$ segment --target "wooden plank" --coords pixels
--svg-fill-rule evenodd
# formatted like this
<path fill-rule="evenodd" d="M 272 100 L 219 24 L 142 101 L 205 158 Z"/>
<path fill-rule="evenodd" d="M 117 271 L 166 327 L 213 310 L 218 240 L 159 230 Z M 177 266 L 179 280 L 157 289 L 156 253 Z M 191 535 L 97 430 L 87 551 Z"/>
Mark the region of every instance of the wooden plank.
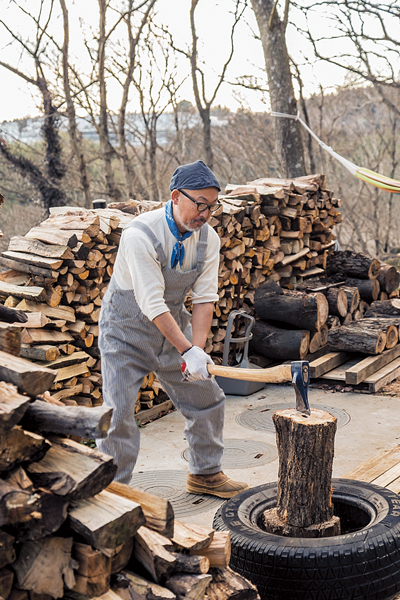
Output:
<path fill-rule="evenodd" d="M 369 356 L 364 359 L 355 365 L 346 372 L 346 383 L 352 385 L 357 385 L 375 373 L 380 369 L 386 366 L 386 365 L 400 356 L 400 344 L 398 344 L 391 349 L 383 351 L 381 355 L 373 356 Z"/>
<path fill-rule="evenodd" d="M 141 411 L 134 416 L 136 422 L 140 424 L 145 424 L 155 419 L 165 413 L 175 408 L 173 403 L 170 399 L 157 405 L 150 409 Z"/>
<path fill-rule="evenodd" d="M 325 379 L 345 382 L 346 378 L 346 371 L 360 361 L 359 357 L 347 361 L 343 364 L 332 370 L 320 376 L 323 379 Z"/>
<path fill-rule="evenodd" d="M 398 445 L 391 449 L 385 450 L 369 459 L 345 475 L 345 478 L 368 482 L 372 482 L 383 473 L 384 473 L 400 462 L 400 445 Z"/>
<path fill-rule="evenodd" d="M 400 477 L 400 460 L 398 463 L 384 473 L 383 473 L 375 479 L 374 479 L 373 483 L 382 487 L 387 487 Z"/>
<path fill-rule="evenodd" d="M 30 286 L 21 286 L 8 283 L 0 280 L 0 294 L 10 296 L 8 295 L 12 295 L 21 298 L 25 298 L 30 300 L 34 299 L 39 300 L 46 300 L 46 293 L 44 287 Z"/>
<path fill-rule="evenodd" d="M 68 246 L 58 245 L 53 245 L 45 244 L 37 240 L 30 239 L 23 236 L 13 236 L 10 240 L 8 250 L 10 251 L 23 252 L 38 255 L 42 257 L 65 259 L 73 259 L 74 255 Z"/>
<path fill-rule="evenodd" d="M 400 374 L 400 358 L 396 359 L 378 371 L 368 378 L 364 379 L 364 384 L 368 384 L 368 389 L 370 393 L 374 393 L 390 382 L 397 378 Z"/>
<path fill-rule="evenodd" d="M 48 390 L 52 384 L 57 373 L 47 368 L 41 367 L 22 358 L 10 355 L 4 352 L 0 351 L 0 379 L 6 382 L 16 385 L 20 392 L 24 392 L 31 396 L 39 395 Z"/>
<path fill-rule="evenodd" d="M 309 366 L 310 370 L 310 378 L 317 378 L 342 364 L 347 361 L 348 361 L 351 355 L 345 352 L 330 352 L 311 362 Z"/>

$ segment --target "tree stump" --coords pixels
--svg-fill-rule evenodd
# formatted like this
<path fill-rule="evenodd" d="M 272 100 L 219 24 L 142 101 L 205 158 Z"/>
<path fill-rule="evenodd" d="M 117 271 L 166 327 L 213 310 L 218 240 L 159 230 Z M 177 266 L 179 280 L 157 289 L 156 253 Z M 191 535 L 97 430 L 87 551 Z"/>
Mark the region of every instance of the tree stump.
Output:
<path fill-rule="evenodd" d="M 340 521 L 333 513 L 331 480 L 334 451 L 334 440 L 337 427 L 337 419 L 327 412 L 319 409 L 311 409 L 311 415 L 305 415 L 294 408 L 276 411 L 272 417 L 276 430 L 279 461 L 277 508 L 263 512 L 264 528 L 268 531 L 294 537 L 325 537 L 340 534 Z"/>

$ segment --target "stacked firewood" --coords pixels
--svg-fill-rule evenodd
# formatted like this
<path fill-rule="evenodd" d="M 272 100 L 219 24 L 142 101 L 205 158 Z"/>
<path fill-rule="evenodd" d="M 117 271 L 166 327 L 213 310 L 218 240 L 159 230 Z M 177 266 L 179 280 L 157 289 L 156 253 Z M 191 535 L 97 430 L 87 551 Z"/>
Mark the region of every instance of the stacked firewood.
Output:
<path fill-rule="evenodd" d="M 238 595 L 245 600 L 256 600 L 258 596 L 255 586 L 228 568 L 230 553 L 230 534 L 195 525 L 185 525 L 174 519 L 173 509 L 168 501 L 122 484 L 113 482 L 117 467 L 110 457 L 73 440 L 70 436 L 90 438 L 107 436 L 112 410 L 103 407 L 57 406 L 37 397 L 46 392 L 54 380 L 56 373 L 24 359 L 0 352 L 0 596 L 6 600 L 49 600 L 62 597 L 91 598 L 108 594 L 109 599 L 144 598 L 156 597 L 167 600 L 186 598 L 193 600 L 224 600 Z"/>
<path fill-rule="evenodd" d="M 221 239 L 221 248 L 219 272 L 219 296 L 206 351 L 219 355 L 223 350 L 227 321 L 232 309 L 243 307 L 251 314 L 254 310 L 254 298 L 256 289 L 265 282 L 272 280 L 291 290 L 309 277 L 324 274 L 328 252 L 336 242 L 332 229 L 334 225 L 341 222 L 340 202 L 333 193 L 325 188 L 325 177 L 321 174 L 287 180 L 263 178 L 240 186 L 228 185 L 222 198 L 222 209 L 210 220 Z"/>
<path fill-rule="evenodd" d="M 38 226 L 32 228 L 24 237 L 16 236 L 11 238 L 8 250 L 2 253 L 2 264 L 9 269 L 0 275 L 0 295 L 6 307 L 26 312 L 28 319 L 7 329 L 20 327 L 20 355 L 52 369 L 57 369 L 57 376 L 52 386 L 51 395 L 54 400 L 85 406 L 96 406 L 102 403 L 100 363 L 98 344 L 98 324 L 101 302 L 112 274 L 123 226 L 130 222 L 133 217 L 116 210 L 104 209 L 92 211 L 65 207 L 52 210 L 51 217 Z M 167 397 L 156 381 L 145 379 L 136 404 L 137 413 L 141 408 L 148 408 L 154 398 L 160 402 Z"/>
<path fill-rule="evenodd" d="M 298 286 L 296 291 L 284 290 L 273 282 L 264 283 L 255 293 L 255 312 L 259 319 L 255 325 L 252 345 L 255 352 L 264 356 L 277 359 L 302 359 L 308 354 L 313 354 L 328 344 L 330 350 L 356 352 L 374 355 L 397 346 L 399 339 L 400 311 L 399 291 L 400 274 L 394 267 L 384 264 L 366 254 L 348 251 L 329 254 L 327 261 L 327 277 L 309 280 Z"/>
<path fill-rule="evenodd" d="M 89 211 L 74 207 L 52 208 L 50 218 L 31 230 L 23 237 L 18 236 L 11 238 L 8 250 L 2 253 L 2 263 L 8 270 L 0 275 L 0 298 L 7 307 L 26 312 L 29 320 L 12 326 L 21 328 L 21 356 L 57 370 L 57 377 L 50 392 L 54 400 L 85 406 L 96 406 L 102 403 L 100 359 L 97 343 L 100 306 L 112 273 L 122 229 L 140 212 L 160 207 L 157 203 L 141 204 L 131 202 L 118 205 L 124 212 L 115 208 Z M 329 248 L 334 244 L 333 225 L 340 222 L 339 201 L 326 189 L 324 176 L 317 175 L 289 180 L 262 179 L 243 186 L 229 186 L 221 198 L 222 206 L 212 217 L 210 223 L 221 238 L 219 274 L 219 296 L 205 350 L 218 360 L 223 351 L 229 312 L 238 307 L 254 313 L 254 296 L 257 288 L 266 281 L 274 281 L 290 289 L 308 277 L 323 274 Z M 163 403 L 168 398 L 158 382 L 151 373 L 144 381 L 135 404 L 136 412 L 152 408 L 153 404 Z"/>

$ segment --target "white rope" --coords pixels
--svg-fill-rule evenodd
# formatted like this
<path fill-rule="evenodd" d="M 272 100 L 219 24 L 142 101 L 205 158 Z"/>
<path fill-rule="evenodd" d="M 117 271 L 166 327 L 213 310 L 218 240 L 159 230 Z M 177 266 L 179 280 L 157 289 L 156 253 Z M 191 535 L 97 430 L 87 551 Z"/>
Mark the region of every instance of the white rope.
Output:
<path fill-rule="evenodd" d="M 307 125 L 301 118 L 299 113 L 296 115 L 271 111 L 271 116 L 281 118 L 287 118 L 299 121 L 300 123 L 309 133 L 317 142 L 322 148 L 328 152 L 331 156 L 337 160 L 347 169 L 354 175 L 358 172 L 359 167 L 350 161 L 344 158 L 338 154 L 329 146 L 322 141 L 317 136 Z"/>

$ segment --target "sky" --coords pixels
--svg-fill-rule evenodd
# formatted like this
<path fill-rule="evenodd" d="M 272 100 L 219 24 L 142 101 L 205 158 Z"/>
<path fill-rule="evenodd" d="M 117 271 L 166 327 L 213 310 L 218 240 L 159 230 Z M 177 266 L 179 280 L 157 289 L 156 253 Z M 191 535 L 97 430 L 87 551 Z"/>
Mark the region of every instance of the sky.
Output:
<path fill-rule="evenodd" d="M 255 36 L 257 27 L 253 11 L 247 9 L 236 30 L 234 57 L 227 74 L 227 82 L 220 88 L 215 104 L 225 106 L 234 111 L 242 105 L 255 111 L 266 111 L 269 107 L 267 94 L 247 90 L 242 87 L 229 85 L 242 76 L 256 76 L 261 84 L 266 85 L 265 66 L 261 43 Z M 200 0 L 196 13 L 196 23 L 199 40 L 199 53 L 204 65 L 208 96 L 212 92 L 223 64 L 230 51 L 230 29 L 232 18 L 227 9 L 234 7 L 233 0 Z M 287 41 L 289 52 L 300 65 L 306 96 L 319 91 L 319 84 L 331 91 L 344 82 L 345 72 L 337 68 L 313 62 L 312 52 L 294 26 L 289 25 L 287 32 Z M 2 93 L 0 103 L 0 121 L 19 119 L 40 114 L 37 95 L 34 87 L 27 84 L 19 77 L 0 67 Z M 88 67 L 87 52 L 83 44 L 84 34 L 89 38 L 95 33 L 97 25 L 97 0 L 67 0 L 70 17 L 70 44 L 75 64 L 84 69 Z M 158 0 L 156 22 L 165 24 L 171 32 L 175 45 L 185 50 L 190 41 L 189 14 L 189 0 Z M 19 10 L 11 0 L 0 0 L 2 6 L 1 17 L 11 28 L 25 38 L 32 34 L 32 24 Z M 22 56 L 17 44 L 10 44 L 10 37 L 3 30 L 0 34 L 0 61 L 6 62 L 28 73 L 33 73 L 32 64 Z M 188 62 L 182 55 L 178 60 L 177 77 L 181 80 L 186 79 L 180 89 L 180 97 L 194 102 Z M 108 85 L 108 97 L 110 108 L 117 109 L 120 99 L 120 87 L 111 80 Z M 52 32 L 62 41 L 61 20 L 58 16 L 52 26 Z M 139 108 L 137 100 L 133 94 L 127 110 L 134 112 Z M 19 0 L 20 4 L 25 8 L 39 5 L 37 0 Z M 329 33 L 329 24 L 325 22 L 324 26 Z M 55 5 L 59 14 L 59 6 L 56 0 Z"/>

